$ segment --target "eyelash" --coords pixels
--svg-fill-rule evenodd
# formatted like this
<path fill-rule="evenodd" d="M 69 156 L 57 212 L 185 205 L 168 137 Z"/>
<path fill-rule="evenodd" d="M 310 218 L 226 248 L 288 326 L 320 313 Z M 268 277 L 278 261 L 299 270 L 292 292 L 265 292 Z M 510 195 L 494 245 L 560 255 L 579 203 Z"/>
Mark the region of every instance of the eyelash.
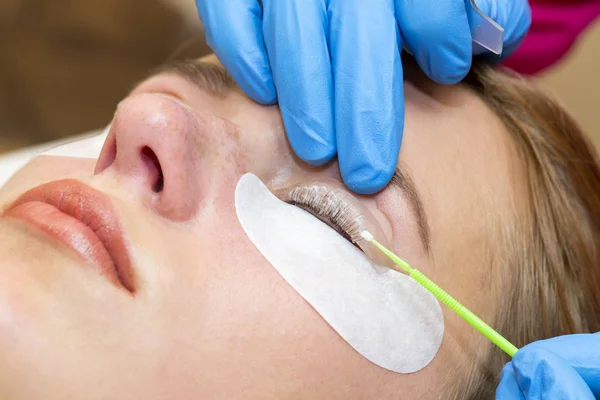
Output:
<path fill-rule="evenodd" d="M 288 203 L 303 209 L 326 223 L 351 243 L 356 244 L 356 238 L 359 237 L 364 225 L 363 220 L 363 216 L 359 213 L 332 190 L 330 190 L 323 186 L 301 186 L 290 190 L 289 195 Z"/>

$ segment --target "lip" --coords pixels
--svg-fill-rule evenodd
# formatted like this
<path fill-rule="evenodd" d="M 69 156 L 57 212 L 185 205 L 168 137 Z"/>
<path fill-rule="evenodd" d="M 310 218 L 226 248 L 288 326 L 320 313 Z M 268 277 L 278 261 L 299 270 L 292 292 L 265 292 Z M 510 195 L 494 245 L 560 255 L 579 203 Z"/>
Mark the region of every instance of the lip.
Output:
<path fill-rule="evenodd" d="M 5 210 L 2 217 L 19 219 L 43 231 L 78 254 L 84 261 L 86 266 L 98 272 L 116 286 L 124 289 L 133 294 L 135 290 L 133 270 L 118 216 L 110 200 L 107 196 L 76 180 L 68 179 L 42 185 L 23 194 Z"/>

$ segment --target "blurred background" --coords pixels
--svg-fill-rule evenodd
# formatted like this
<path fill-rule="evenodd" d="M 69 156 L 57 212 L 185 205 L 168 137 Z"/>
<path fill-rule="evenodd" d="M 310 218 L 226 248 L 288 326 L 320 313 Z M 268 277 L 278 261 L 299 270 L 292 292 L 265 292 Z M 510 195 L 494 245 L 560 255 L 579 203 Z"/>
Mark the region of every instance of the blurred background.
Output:
<path fill-rule="evenodd" d="M 203 41 L 202 29 L 196 14 L 194 0 L 0 0 L 0 153 L 100 128 L 109 123 L 116 105 L 136 83 L 145 77 L 152 69 L 173 56 L 176 52 L 199 56 L 209 51 Z M 566 59 L 539 77 L 539 81 L 559 98 L 583 126 L 600 148 L 600 25 L 599 20 L 587 30 Z"/>

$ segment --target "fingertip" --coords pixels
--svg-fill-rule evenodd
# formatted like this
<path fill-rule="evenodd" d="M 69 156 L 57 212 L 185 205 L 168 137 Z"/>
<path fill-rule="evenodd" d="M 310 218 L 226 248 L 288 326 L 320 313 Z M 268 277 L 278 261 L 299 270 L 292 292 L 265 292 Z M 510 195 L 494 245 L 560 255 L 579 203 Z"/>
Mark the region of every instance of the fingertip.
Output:
<path fill-rule="evenodd" d="M 454 84 L 460 82 L 467 74 L 471 67 L 472 59 L 472 41 L 471 32 L 464 3 L 448 0 L 423 1 L 418 8 L 411 2 L 396 0 L 396 13 L 401 32 L 408 46 L 420 67 L 434 81 L 441 84 Z"/>
<path fill-rule="evenodd" d="M 333 134 L 333 128 L 326 127 L 319 123 L 310 123 L 311 119 L 304 117 L 299 120 L 290 113 L 282 110 L 285 127 L 291 147 L 296 155 L 304 161 L 313 166 L 321 166 L 333 159 L 337 153 L 337 148 Z"/>
<path fill-rule="evenodd" d="M 472 58 L 471 54 L 462 54 L 462 52 L 440 52 L 440 55 L 430 54 L 424 63 L 425 67 L 423 68 L 426 74 L 434 81 L 441 84 L 451 85 L 459 83 L 466 77 L 472 66 Z"/>
<path fill-rule="evenodd" d="M 335 147 L 327 144 L 324 145 L 320 143 L 312 143 L 308 146 L 303 148 L 298 150 L 299 151 L 294 150 L 297 155 L 304 161 L 311 165 L 316 167 L 321 166 L 327 163 L 333 159 L 336 153 Z"/>
<path fill-rule="evenodd" d="M 358 194 L 367 195 L 375 194 L 385 188 L 391 180 L 395 172 L 398 161 L 403 134 L 404 108 L 395 106 L 391 118 L 382 118 L 378 120 L 368 119 L 361 121 L 357 121 L 353 127 L 342 128 L 341 132 L 349 132 L 349 135 L 338 136 L 338 160 L 343 181 L 350 190 Z M 382 127 L 381 121 L 390 121 L 387 128 Z"/>
<path fill-rule="evenodd" d="M 374 166 L 367 164 L 360 164 L 348 169 L 341 168 L 341 171 L 344 182 L 349 189 L 358 194 L 365 195 L 371 195 L 383 190 L 391 180 L 395 169 L 395 165 L 391 168 L 385 168 Z"/>
<path fill-rule="evenodd" d="M 277 103 L 277 95 L 272 76 L 260 76 L 255 79 L 240 78 L 234 76 L 234 79 L 238 85 L 248 96 L 261 105 L 273 105 Z"/>
<path fill-rule="evenodd" d="M 271 69 L 269 64 L 267 55 L 264 49 L 252 51 L 252 56 L 240 51 L 230 51 L 231 46 L 226 45 L 215 45 L 213 49 L 219 60 L 240 88 L 251 98 L 260 104 L 267 105 L 274 105 L 277 101 L 277 94 Z"/>
<path fill-rule="evenodd" d="M 513 14 L 509 19 L 510 25 L 505 27 L 505 39 L 504 37 L 505 46 L 501 56 L 502 59 L 505 59 L 514 53 L 521 45 L 525 39 L 532 23 L 532 15 L 531 8 L 528 1 L 522 0 L 520 1 L 521 7 L 514 13 L 512 13 L 517 15 L 516 19 Z"/>

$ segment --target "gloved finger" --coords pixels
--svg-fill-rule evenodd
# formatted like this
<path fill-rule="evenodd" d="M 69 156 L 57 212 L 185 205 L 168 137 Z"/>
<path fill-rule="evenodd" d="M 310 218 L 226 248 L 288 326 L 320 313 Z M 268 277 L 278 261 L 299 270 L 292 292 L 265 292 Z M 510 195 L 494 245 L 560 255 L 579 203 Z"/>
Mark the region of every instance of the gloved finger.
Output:
<path fill-rule="evenodd" d="M 330 20 L 331 50 L 335 89 L 335 119 L 339 166 L 345 184 L 352 190 L 361 194 L 371 194 L 380 190 L 391 180 L 397 163 L 404 124 L 404 107 L 403 74 L 400 53 L 402 42 L 394 16 L 394 0 L 378 0 L 374 2 L 359 0 L 331 0 L 329 8 Z"/>
<path fill-rule="evenodd" d="M 432 80 L 444 84 L 453 84 L 462 80 L 471 68 L 472 56 L 472 39 L 464 0 L 395 0 L 397 18 L 400 30 L 410 51 L 421 68 Z"/>
<path fill-rule="evenodd" d="M 262 12 L 259 0 L 196 0 L 199 15 L 204 25 L 207 42 L 218 58 L 244 92 L 257 102 L 264 104 L 274 104 L 277 100 L 276 93 L 269 63 L 264 45 L 262 30 Z"/>
<path fill-rule="evenodd" d="M 541 348 L 559 355 L 568 361 L 569 365 L 580 375 L 595 396 L 600 398 L 600 332 L 593 334 L 576 334 L 557 337 L 536 342 L 524 347 L 523 349 L 530 347 L 534 349 Z"/>
<path fill-rule="evenodd" d="M 513 0 L 509 1 L 487 0 L 475 0 L 476 4 L 481 11 L 497 23 L 504 28 L 504 46 L 502 54 L 502 59 L 507 57 L 517 49 L 524 39 L 531 25 L 531 9 L 527 0 Z"/>
<path fill-rule="evenodd" d="M 264 20 L 264 37 L 270 62 L 272 67 L 279 103 L 288 137 L 293 150 L 300 158 L 313 165 L 321 165 L 333 158 L 336 152 L 335 133 L 333 114 L 333 81 L 328 40 L 328 21 L 325 0 L 263 0 Z"/>
<path fill-rule="evenodd" d="M 508 362 L 504 367 L 501 375 L 501 379 L 496 391 L 496 400 L 526 400 L 521 392 L 517 382 L 512 363 Z"/>
<path fill-rule="evenodd" d="M 568 360 L 555 353 L 540 346 L 534 345 L 522 347 L 512 359 L 515 378 L 520 389 L 526 399 L 553 399 L 594 400 L 594 395 L 584 380 L 570 364 Z"/>

